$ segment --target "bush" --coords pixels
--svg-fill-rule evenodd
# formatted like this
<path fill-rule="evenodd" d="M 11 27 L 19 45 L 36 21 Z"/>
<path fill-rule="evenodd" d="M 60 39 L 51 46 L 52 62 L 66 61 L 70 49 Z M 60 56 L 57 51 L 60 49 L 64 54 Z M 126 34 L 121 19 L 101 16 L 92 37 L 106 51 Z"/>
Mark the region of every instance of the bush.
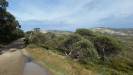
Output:
<path fill-rule="evenodd" d="M 121 41 L 119 41 L 114 38 L 113 38 L 106 36 L 100 36 L 96 37 L 94 41 L 94 45 L 98 52 L 102 60 L 103 60 L 107 57 L 113 56 L 118 54 L 122 49 L 122 44 L 119 42 Z"/>
<path fill-rule="evenodd" d="M 73 47 L 73 50 L 71 54 L 71 57 L 74 58 L 78 59 L 80 62 L 88 64 L 86 63 L 88 63 L 98 59 L 98 54 L 95 48 L 94 47 L 94 46 L 89 40 L 83 39 L 79 41 L 74 44 L 73 45 L 74 49 Z"/>
<path fill-rule="evenodd" d="M 54 34 L 50 32 L 46 33 L 46 34 L 39 32 L 27 32 L 25 38 L 26 36 L 27 42 L 28 40 L 27 44 L 33 44 L 43 47 L 47 49 L 54 49 L 58 48 L 59 43 L 60 45 L 61 40 L 63 40 L 63 37 L 59 36 L 61 37 L 58 37 Z"/>
<path fill-rule="evenodd" d="M 62 45 L 62 44 L 66 38 L 63 34 L 62 36 L 56 36 L 52 39 L 47 41 L 44 45 L 47 46 L 48 49 L 54 50 L 54 49 L 59 51 L 59 46 Z"/>
<path fill-rule="evenodd" d="M 54 35 L 54 34 L 49 33 L 43 34 L 45 33 L 31 31 L 29 33 L 28 31 L 25 35 L 26 39 L 28 39 L 28 41 L 30 44 L 34 44 L 38 45 L 45 44 L 47 41 L 52 39 Z"/>
<path fill-rule="evenodd" d="M 77 29 L 75 33 L 76 33 L 89 40 L 94 40 L 92 39 L 98 35 L 92 31 L 88 29 Z"/>
<path fill-rule="evenodd" d="M 28 39 L 30 44 L 34 44 L 31 46 L 35 47 L 37 47 L 33 45 L 35 45 L 40 46 L 48 50 L 57 50 L 60 54 L 68 56 L 73 59 L 74 59 L 82 64 L 87 68 L 93 67 L 97 69 L 95 70 L 100 70 L 101 74 L 114 75 L 114 74 L 119 75 L 123 74 L 124 72 L 125 74 L 127 73 L 132 75 L 133 66 L 132 63 L 133 63 L 132 58 L 132 54 L 130 49 L 125 49 L 124 45 L 118 40 L 111 36 L 106 35 L 101 33 L 101 35 L 98 34 L 100 33 L 95 33 L 87 29 L 79 29 L 74 33 L 73 33 L 70 35 L 65 35 L 59 34 L 61 35 L 55 35 L 55 33 L 53 33 L 49 32 L 45 34 L 40 32 L 27 32 L 26 35 Z M 99 59 L 100 57 L 101 59 L 101 60 Z M 124 53 L 126 52 L 127 54 Z M 126 51 L 123 51 L 124 50 Z"/>
<path fill-rule="evenodd" d="M 94 59 L 95 61 L 98 57 L 98 54 L 95 48 L 94 47 L 93 43 L 92 43 L 88 40 L 84 38 L 77 34 L 72 34 L 74 35 L 71 35 L 64 41 L 60 47 L 61 51 L 62 52 L 68 56 L 69 56 L 74 59 L 76 59 L 81 62 L 84 63 L 88 63 L 92 61 Z"/>
<path fill-rule="evenodd" d="M 61 51 L 62 52 L 66 54 L 67 55 L 69 55 L 73 49 L 73 44 L 74 44 L 82 39 L 82 37 L 80 35 L 76 34 L 71 34 L 73 35 L 69 35 L 64 41 L 65 42 L 61 42 L 63 43 L 59 46 L 59 48 Z"/>
<path fill-rule="evenodd" d="M 12 34 L 14 37 L 13 38 L 14 40 L 19 38 L 24 37 L 24 33 L 23 30 L 19 29 L 15 29 L 17 30 L 14 30 Z"/>

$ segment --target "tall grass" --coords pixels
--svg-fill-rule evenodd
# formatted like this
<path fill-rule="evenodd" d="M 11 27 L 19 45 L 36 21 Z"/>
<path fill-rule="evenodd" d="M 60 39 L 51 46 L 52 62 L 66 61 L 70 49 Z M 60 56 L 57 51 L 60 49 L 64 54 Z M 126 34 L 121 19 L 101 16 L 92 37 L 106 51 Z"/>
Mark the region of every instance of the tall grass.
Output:
<path fill-rule="evenodd" d="M 27 50 L 30 54 L 31 52 L 31 56 L 38 61 L 45 67 L 49 69 L 53 74 L 54 75 L 96 75 L 95 72 L 95 71 L 90 70 L 86 69 L 81 65 L 74 61 L 68 58 L 57 54 L 42 48 L 36 48 L 30 49 L 32 48 L 27 48 Z"/>

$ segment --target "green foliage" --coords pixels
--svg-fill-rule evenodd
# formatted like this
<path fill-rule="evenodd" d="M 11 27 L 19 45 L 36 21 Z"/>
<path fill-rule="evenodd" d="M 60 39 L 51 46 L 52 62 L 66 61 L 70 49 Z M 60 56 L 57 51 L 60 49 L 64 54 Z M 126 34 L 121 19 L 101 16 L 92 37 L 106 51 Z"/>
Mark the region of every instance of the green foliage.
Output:
<path fill-rule="evenodd" d="M 96 48 L 98 52 L 101 57 L 102 61 L 103 60 L 107 57 L 108 57 L 116 55 L 121 51 L 122 51 L 122 46 L 121 48 L 122 45 L 119 41 L 114 38 L 113 38 L 106 36 L 99 36 L 95 38 L 94 42 L 95 48 Z"/>
<path fill-rule="evenodd" d="M 26 37 L 29 41 L 29 43 L 38 44 L 43 44 L 47 39 L 46 40 L 46 35 L 42 34 L 44 33 L 36 32 L 27 32 Z"/>
<path fill-rule="evenodd" d="M 77 33 L 81 35 L 82 36 L 91 36 L 89 37 L 94 36 L 95 36 L 94 32 L 88 29 L 77 29 L 76 32 Z"/>
<path fill-rule="evenodd" d="M 65 39 L 65 36 L 55 36 L 53 39 L 49 40 L 45 43 L 44 48 L 46 45 L 48 49 L 55 50 L 53 49 L 59 50 L 59 47 Z"/>
<path fill-rule="evenodd" d="M 54 49 L 58 47 L 56 46 L 60 43 L 58 43 L 58 39 L 61 39 L 56 36 L 55 35 L 55 34 L 49 32 L 44 34 L 45 33 L 37 32 L 32 31 L 34 32 L 32 32 L 27 32 L 25 38 L 26 36 L 27 42 L 27 43 L 31 44 L 35 44 L 42 47 L 49 49 Z"/>
<path fill-rule="evenodd" d="M 5 10 L 8 5 L 8 2 L 5 0 L 0 0 L 0 4 L 1 8 Z"/>
<path fill-rule="evenodd" d="M 133 63 L 132 59 L 126 58 L 123 56 L 118 56 L 116 57 L 111 59 L 110 64 L 109 62 L 109 67 L 121 72 L 126 73 L 133 74 L 132 72 L 133 68 Z"/>
<path fill-rule="evenodd" d="M 71 34 L 73 35 L 69 35 L 64 41 L 61 45 L 61 46 L 58 47 L 62 50 L 62 52 L 67 54 L 67 55 L 71 52 L 73 48 L 73 44 L 74 44 L 82 39 L 82 37 L 80 35 L 76 34 Z"/>
<path fill-rule="evenodd" d="M 24 33 L 23 30 L 19 29 L 17 29 L 12 32 L 12 36 L 15 36 L 11 39 L 15 39 L 14 40 L 19 38 L 24 37 Z"/>
<path fill-rule="evenodd" d="M 89 60 L 87 59 L 89 58 L 93 59 L 94 58 L 98 58 L 98 56 L 103 60 L 105 60 L 105 58 L 110 59 L 108 58 L 114 55 L 117 55 L 122 49 L 122 45 L 117 39 L 106 36 L 101 35 L 103 36 L 98 35 L 91 31 L 86 29 L 80 29 L 75 32 L 77 33 L 73 33 L 70 35 L 63 36 L 65 35 L 56 36 L 54 33 L 49 32 L 45 34 L 44 34 L 40 32 L 28 32 L 26 33 L 30 36 L 27 36 L 29 40 L 29 43 L 32 43 L 45 48 L 48 49 L 55 49 L 61 52 L 66 55 L 71 57 L 75 59 L 81 60 L 81 59 L 85 61 L 85 60 Z M 93 37 L 93 41 L 92 39 Z M 90 57 L 94 57 L 92 58 Z M 83 59 L 84 58 L 86 59 Z"/>
<path fill-rule="evenodd" d="M 126 49 L 126 48 L 121 41 L 111 36 L 104 34 L 100 33 L 96 33 L 92 31 L 85 29 L 79 29 L 74 33 L 72 33 L 68 35 L 60 34 L 61 35 L 57 35 L 54 33 L 50 32 L 43 34 L 45 33 L 37 32 L 28 32 L 26 33 L 29 43 L 30 44 L 34 44 L 38 46 L 42 47 L 48 50 L 55 50 L 61 54 L 62 55 L 68 56 L 71 58 L 76 60 L 82 64 L 88 69 L 91 64 L 91 67 L 96 67 L 98 71 L 99 69 L 100 71 L 99 73 L 103 75 L 111 75 L 132 74 L 133 66 L 133 64 L 131 52 L 129 53 L 128 49 Z M 126 51 L 128 54 L 127 56 L 125 53 Z"/>
<path fill-rule="evenodd" d="M 98 34 L 97 34 L 92 31 L 88 29 L 77 29 L 75 33 L 80 35 L 85 38 L 92 41 L 94 37 L 98 36 Z"/>
<path fill-rule="evenodd" d="M 67 55 L 74 59 L 76 59 L 83 63 L 88 63 L 92 61 L 93 59 L 97 59 L 98 58 L 98 54 L 93 45 L 89 40 L 85 39 L 78 34 L 71 34 L 73 35 L 69 35 L 69 37 L 65 40 L 64 41 L 61 45 L 60 47 L 61 51 L 62 52 Z"/>
<path fill-rule="evenodd" d="M 24 31 L 20 30 L 20 26 L 18 22 L 13 15 L 6 11 L 6 9 L 1 8 L 4 7 L 4 4 L 6 4 L 6 0 L 2 0 L 4 1 L 0 2 L 0 4 L 2 7 L 0 7 L 1 12 L 0 10 L 0 17 L 1 15 L 0 20 L 0 43 L 4 44 L 3 43 L 5 44 L 17 39 L 23 36 L 23 32 Z"/>
<path fill-rule="evenodd" d="M 98 59 L 98 54 L 93 44 L 93 42 L 92 44 L 89 40 L 83 39 L 77 42 L 73 45 L 74 47 L 74 48 L 71 54 L 71 57 L 75 57 L 82 63 L 86 63 L 87 64 Z"/>

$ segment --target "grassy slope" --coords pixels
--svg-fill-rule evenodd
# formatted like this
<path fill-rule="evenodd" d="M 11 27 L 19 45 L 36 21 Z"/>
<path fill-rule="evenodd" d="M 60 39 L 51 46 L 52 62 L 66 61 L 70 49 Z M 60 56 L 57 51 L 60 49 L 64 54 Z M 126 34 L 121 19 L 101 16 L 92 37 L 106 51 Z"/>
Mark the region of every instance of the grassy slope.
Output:
<path fill-rule="evenodd" d="M 39 60 L 43 66 L 47 67 L 48 68 L 56 75 L 95 75 L 97 73 L 98 73 L 97 75 L 133 75 L 132 69 L 133 70 L 132 66 L 133 66 L 132 60 L 133 58 L 132 56 L 133 52 L 132 53 L 133 47 L 133 40 L 131 35 L 131 37 L 129 36 L 124 37 L 120 36 L 115 36 L 114 34 L 114 37 L 116 37 L 121 40 L 123 41 L 127 48 L 128 49 L 125 49 L 122 53 L 122 55 L 118 55 L 113 59 L 111 60 L 113 60 L 110 65 L 100 64 L 95 64 L 87 65 L 83 66 L 89 68 L 89 70 L 86 69 L 81 66 L 81 65 L 66 57 L 62 56 L 55 52 L 50 52 L 54 50 L 48 50 L 50 51 L 40 48 L 27 49 L 29 50 L 29 51 L 35 59 Z M 123 54 L 124 52 L 124 56 Z"/>
<path fill-rule="evenodd" d="M 72 60 L 65 57 L 57 54 L 53 52 L 46 50 L 42 48 L 27 48 L 27 50 L 35 60 L 39 61 L 40 64 L 47 68 L 55 75 L 96 75 L 95 71 L 92 71 L 91 69 L 91 71 L 84 68 L 79 64 L 74 61 L 72 61 Z"/>

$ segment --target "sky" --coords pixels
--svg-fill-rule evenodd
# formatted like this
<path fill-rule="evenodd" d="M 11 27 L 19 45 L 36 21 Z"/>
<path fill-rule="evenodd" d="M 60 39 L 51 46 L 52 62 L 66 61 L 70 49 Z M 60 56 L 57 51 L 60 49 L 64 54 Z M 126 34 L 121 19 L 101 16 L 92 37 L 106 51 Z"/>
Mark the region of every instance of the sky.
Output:
<path fill-rule="evenodd" d="M 122 28 L 133 28 L 133 0 L 8 0 L 9 2 L 9 4 L 8 11 L 12 13 L 20 23 L 21 24 L 23 29 L 25 30 L 29 30 L 36 27 L 39 27 L 43 29 L 62 30 L 74 30 L 78 28 L 86 28 L 99 27 L 103 27 Z"/>

